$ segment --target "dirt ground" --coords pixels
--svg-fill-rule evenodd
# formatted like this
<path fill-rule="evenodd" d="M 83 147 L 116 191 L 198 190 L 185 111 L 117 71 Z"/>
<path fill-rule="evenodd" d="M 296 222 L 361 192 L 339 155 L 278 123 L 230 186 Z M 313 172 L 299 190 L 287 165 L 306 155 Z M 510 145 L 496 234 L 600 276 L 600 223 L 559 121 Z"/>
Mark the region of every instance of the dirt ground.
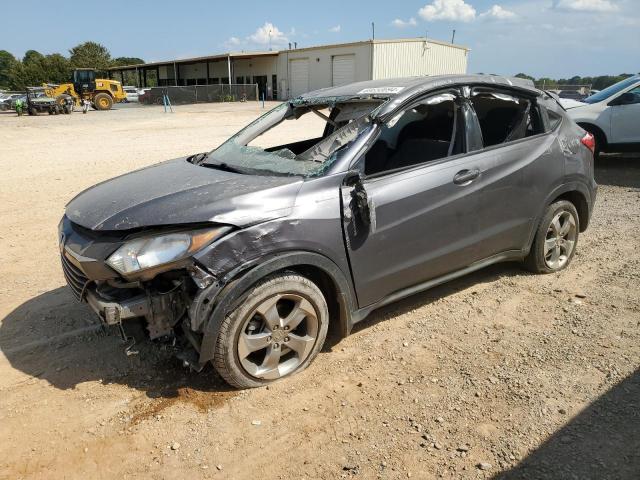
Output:
<path fill-rule="evenodd" d="M 84 115 L 23 117 L 0 113 L 0 479 L 40 478 L 71 479 L 151 478 L 156 479 L 345 478 L 485 478 L 640 479 L 640 156 L 609 156 L 598 162 L 596 174 L 600 190 L 591 228 L 580 237 L 577 254 L 570 268 L 556 275 L 534 276 L 511 264 L 495 266 L 376 311 L 345 340 L 332 340 L 307 371 L 263 389 L 231 392 L 210 369 L 202 374 L 188 373 L 172 358 L 170 348 L 144 343 L 136 346 L 138 355 L 127 356 L 118 336 L 101 332 L 89 307 L 77 303 L 64 285 L 57 246 L 57 225 L 66 202 L 86 187 L 119 174 L 167 159 L 210 149 L 263 111 L 256 103 L 181 106 L 171 115 L 157 107 L 121 109 Z"/>

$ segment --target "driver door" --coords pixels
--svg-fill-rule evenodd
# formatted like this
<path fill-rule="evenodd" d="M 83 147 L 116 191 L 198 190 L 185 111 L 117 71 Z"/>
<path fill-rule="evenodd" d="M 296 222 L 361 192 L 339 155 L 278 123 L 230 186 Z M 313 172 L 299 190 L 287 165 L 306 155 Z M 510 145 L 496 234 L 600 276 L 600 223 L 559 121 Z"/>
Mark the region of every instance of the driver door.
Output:
<path fill-rule="evenodd" d="M 453 98 L 445 99 L 451 107 L 453 118 L 449 118 L 446 107 L 428 110 L 422 117 L 419 109 L 410 107 L 383 126 L 374 144 L 363 158 L 365 175 L 357 184 L 344 186 L 342 190 L 346 243 L 360 308 L 372 304 L 395 292 L 467 266 L 477 259 L 477 243 L 479 219 L 479 168 L 477 156 L 463 156 L 464 121 L 461 108 Z M 443 139 L 447 138 L 457 143 L 452 147 Z M 442 130 L 442 125 L 449 124 L 449 132 Z M 359 214 L 365 208 L 367 215 Z"/>
<path fill-rule="evenodd" d="M 611 110 L 611 131 L 609 141 L 611 143 L 640 143 L 640 85 L 625 93 L 634 95 L 636 99 L 628 103 L 609 106 Z"/>

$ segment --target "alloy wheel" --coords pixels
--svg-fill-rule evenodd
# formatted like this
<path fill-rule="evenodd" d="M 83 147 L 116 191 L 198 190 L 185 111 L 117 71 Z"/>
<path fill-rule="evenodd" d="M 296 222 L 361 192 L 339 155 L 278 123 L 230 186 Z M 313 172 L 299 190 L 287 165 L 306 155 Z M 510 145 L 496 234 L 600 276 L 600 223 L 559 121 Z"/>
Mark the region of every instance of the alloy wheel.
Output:
<path fill-rule="evenodd" d="M 568 210 L 560 210 L 553 218 L 548 228 L 544 244 L 544 257 L 546 265 L 551 269 L 557 270 L 563 267 L 570 258 L 574 248 L 577 235 L 577 227 L 575 218 Z"/>
<path fill-rule="evenodd" d="M 296 370 L 308 357 L 312 351 L 317 339 L 319 330 L 319 320 L 315 309 L 309 300 L 297 294 L 291 293 L 283 293 L 268 298 L 258 305 L 247 317 L 240 332 L 237 342 L 237 353 L 241 364 L 247 373 L 257 378 L 270 380 L 279 378 Z"/>

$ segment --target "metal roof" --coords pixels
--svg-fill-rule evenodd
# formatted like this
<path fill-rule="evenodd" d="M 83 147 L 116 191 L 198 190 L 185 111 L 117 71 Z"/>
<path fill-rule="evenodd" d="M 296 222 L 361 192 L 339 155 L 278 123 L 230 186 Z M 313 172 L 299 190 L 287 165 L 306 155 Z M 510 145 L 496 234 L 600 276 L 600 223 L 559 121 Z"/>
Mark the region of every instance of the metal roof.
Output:
<path fill-rule="evenodd" d="M 376 115 L 381 116 L 394 110 L 406 101 L 420 94 L 445 87 L 472 85 L 498 86 L 514 88 L 539 96 L 542 92 L 535 87 L 532 81 L 520 78 L 491 75 L 468 75 L 457 74 L 453 75 L 421 76 L 364 81 L 341 86 L 329 87 L 304 94 L 294 100 L 304 103 L 306 101 L 313 102 L 324 98 L 347 97 L 367 97 L 374 96 L 390 99 Z"/>
<path fill-rule="evenodd" d="M 147 63 L 109 67 L 107 70 L 122 70 L 164 65 L 179 64 L 186 64 L 210 61 L 224 60 L 229 57 L 238 59 L 265 56 L 277 56 L 280 51 L 247 51 L 243 52 L 230 52 L 207 56 L 195 57 L 171 60 L 151 62 Z"/>
<path fill-rule="evenodd" d="M 106 70 L 122 70 L 173 64 L 182 64 L 195 63 L 209 61 L 223 60 L 229 58 L 248 58 L 260 56 L 276 56 L 280 53 L 291 52 L 291 53 L 310 50 L 345 47 L 369 44 L 400 43 L 423 42 L 431 43 L 469 51 L 467 47 L 446 42 L 430 39 L 423 37 L 417 37 L 413 38 L 385 39 L 379 39 L 342 43 L 311 46 L 287 50 L 259 51 L 252 51 L 230 52 L 206 56 L 170 60 L 120 66 L 110 67 Z"/>

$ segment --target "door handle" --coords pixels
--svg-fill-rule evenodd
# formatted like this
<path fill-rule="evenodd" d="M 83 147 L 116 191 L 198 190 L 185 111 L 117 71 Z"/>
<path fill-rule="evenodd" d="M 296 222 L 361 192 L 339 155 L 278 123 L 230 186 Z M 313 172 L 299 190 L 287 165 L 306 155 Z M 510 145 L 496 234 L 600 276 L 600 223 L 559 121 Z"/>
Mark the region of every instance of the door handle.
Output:
<path fill-rule="evenodd" d="M 465 169 L 458 172 L 453 178 L 454 184 L 459 185 L 467 185 L 480 176 L 480 172 L 478 169 L 470 170 Z"/>

